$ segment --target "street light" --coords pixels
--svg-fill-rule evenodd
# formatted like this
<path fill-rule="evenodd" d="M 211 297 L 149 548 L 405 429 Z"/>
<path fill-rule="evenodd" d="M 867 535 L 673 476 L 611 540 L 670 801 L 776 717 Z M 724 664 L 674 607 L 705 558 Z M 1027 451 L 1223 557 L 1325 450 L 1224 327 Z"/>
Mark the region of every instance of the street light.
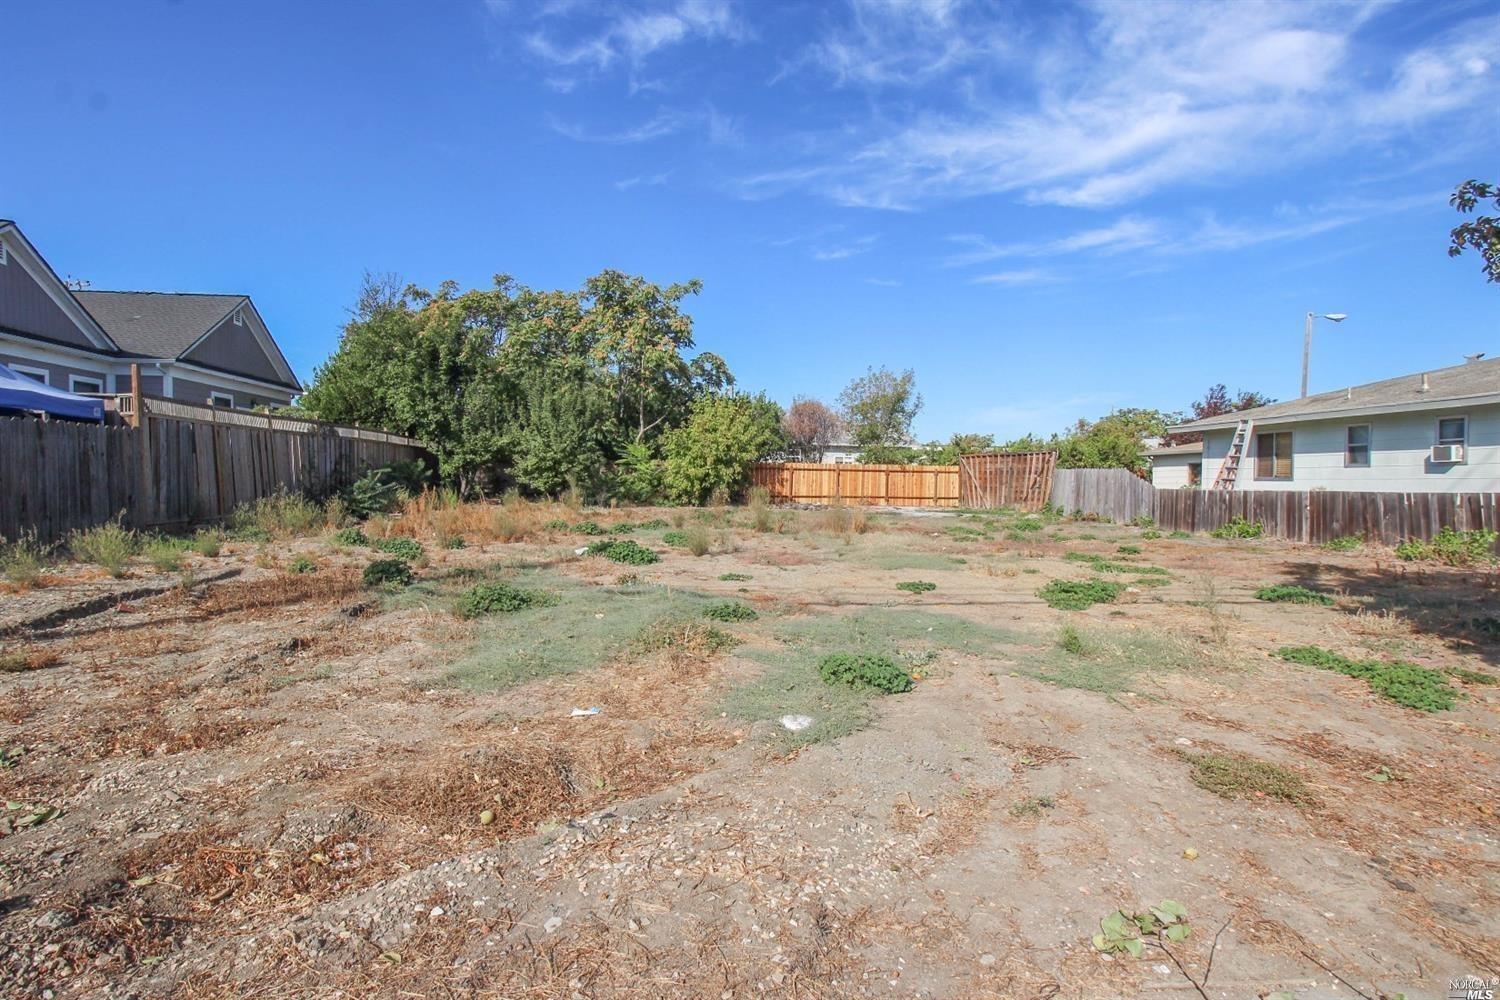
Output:
<path fill-rule="evenodd" d="M 1317 317 L 1313 312 L 1308 312 L 1306 316 L 1304 338 L 1304 345 L 1302 365 L 1301 397 L 1306 398 L 1308 394 L 1309 363 L 1314 321 Z M 1323 318 L 1335 323 L 1341 322 L 1347 318 L 1347 314 L 1339 313 L 1323 314 Z"/>

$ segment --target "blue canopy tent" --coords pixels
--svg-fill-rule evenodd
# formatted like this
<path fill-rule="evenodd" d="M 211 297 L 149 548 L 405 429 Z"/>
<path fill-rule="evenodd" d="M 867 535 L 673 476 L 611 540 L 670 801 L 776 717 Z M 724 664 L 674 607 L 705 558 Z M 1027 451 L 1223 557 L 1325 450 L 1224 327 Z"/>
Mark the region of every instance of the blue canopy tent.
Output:
<path fill-rule="evenodd" d="M 104 422 L 104 404 L 102 400 L 76 394 L 43 384 L 18 373 L 0 363 L 0 411 L 17 411 L 40 412 L 51 416 L 98 422 Z"/>

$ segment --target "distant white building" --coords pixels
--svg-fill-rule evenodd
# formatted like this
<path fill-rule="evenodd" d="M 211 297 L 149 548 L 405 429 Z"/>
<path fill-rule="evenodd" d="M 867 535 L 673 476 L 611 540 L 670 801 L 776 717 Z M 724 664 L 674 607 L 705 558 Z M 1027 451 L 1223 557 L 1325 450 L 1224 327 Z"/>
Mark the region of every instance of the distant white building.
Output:
<path fill-rule="evenodd" d="M 820 456 L 815 460 L 822 463 L 851 464 L 857 462 L 860 448 L 857 444 L 848 440 L 828 442 L 823 448 Z"/>
<path fill-rule="evenodd" d="M 1205 488 L 1217 487 L 1238 490 L 1328 490 L 1386 492 L 1500 492 L 1500 357 L 1409 375 L 1190 422 L 1170 429 L 1174 432 L 1201 432 L 1204 436 L 1199 479 Z"/>
<path fill-rule="evenodd" d="M 1146 448 L 1143 453 L 1149 458 L 1152 484 L 1159 489 L 1202 488 L 1203 455 L 1204 447 L 1201 441 L 1182 445 L 1158 445 Z"/>

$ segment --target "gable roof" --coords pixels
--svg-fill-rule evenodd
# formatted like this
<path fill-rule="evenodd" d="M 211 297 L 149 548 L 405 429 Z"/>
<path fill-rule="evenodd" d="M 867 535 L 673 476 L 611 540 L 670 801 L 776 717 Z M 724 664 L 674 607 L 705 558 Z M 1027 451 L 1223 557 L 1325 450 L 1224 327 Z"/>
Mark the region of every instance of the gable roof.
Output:
<path fill-rule="evenodd" d="M 8 219 L 0 219 L 0 234 L 7 238 L 5 242 L 6 251 L 23 261 L 23 267 L 74 324 L 85 339 L 101 352 L 115 353 L 118 349 L 101 325 L 78 301 L 72 291 L 14 222 Z"/>
<path fill-rule="evenodd" d="M 1468 403 L 1500 403 L 1500 358 L 1478 360 L 1440 369 L 1412 374 L 1189 422 L 1171 428 L 1171 432 L 1189 432 L 1232 428 L 1241 420 L 1248 419 L 1258 424 L 1288 422 L 1372 413 L 1450 408 Z"/>
<path fill-rule="evenodd" d="M 124 352 L 159 358 L 176 358 L 198 341 L 202 336 L 245 300 L 245 296 L 238 295 L 79 290 L 73 293 Z"/>

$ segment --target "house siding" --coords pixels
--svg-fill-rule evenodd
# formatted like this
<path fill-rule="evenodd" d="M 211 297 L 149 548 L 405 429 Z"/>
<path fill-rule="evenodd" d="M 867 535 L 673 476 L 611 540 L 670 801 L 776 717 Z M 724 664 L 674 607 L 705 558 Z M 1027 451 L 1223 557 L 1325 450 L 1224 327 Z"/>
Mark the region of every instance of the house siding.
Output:
<path fill-rule="evenodd" d="M 267 381 L 281 381 L 282 377 L 251 331 L 248 318 L 245 325 L 235 326 L 232 314 L 218 324 L 201 343 L 183 356 L 183 360 Z"/>
<path fill-rule="evenodd" d="M 1190 487 L 1188 465 L 1204 461 L 1200 454 L 1184 454 L 1182 455 L 1169 455 L 1153 456 L 1151 466 L 1152 484 L 1159 489 L 1175 489 Z"/>
<path fill-rule="evenodd" d="M 8 256 L 8 263 L 0 267 L 0 327 L 52 341 L 95 350 L 91 341 L 22 264 L 19 255 L 13 253 Z"/>
<path fill-rule="evenodd" d="M 213 392 L 226 393 L 233 396 L 236 408 L 251 409 L 267 405 L 274 406 L 288 405 L 291 400 L 291 392 L 275 392 L 262 388 L 248 389 L 238 388 L 216 383 L 187 378 L 180 374 L 174 374 L 172 398 L 185 402 L 205 404 Z"/>
<path fill-rule="evenodd" d="M 107 392 L 109 390 L 108 367 L 93 368 L 62 364 L 50 361 L 34 360 L 0 351 L 0 364 L 11 366 L 19 366 L 30 369 L 40 369 L 48 371 L 48 385 L 67 390 L 70 384 L 69 377 L 74 376 L 99 379 Z"/>
<path fill-rule="evenodd" d="M 1242 461 L 1235 486 L 1237 490 L 1327 490 L 1385 492 L 1500 492 L 1500 405 L 1352 417 L 1254 426 L 1249 452 Z M 1273 480 L 1255 479 L 1255 433 L 1292 432 L 1293 478 Z M 1451 465 L 1435 465 L 1429 461 L 1440 417 L 1468 416 L 1467 462 Z M 1346 428 L 1357 423 L 1371 426 L 1371 458 L 1369 467 L 1345 467 L 1344 454 Z M 1225 429 L 1204 434 L 1204 478 L 1211 483 L 1226 453 L 1234 431 Z"/>

